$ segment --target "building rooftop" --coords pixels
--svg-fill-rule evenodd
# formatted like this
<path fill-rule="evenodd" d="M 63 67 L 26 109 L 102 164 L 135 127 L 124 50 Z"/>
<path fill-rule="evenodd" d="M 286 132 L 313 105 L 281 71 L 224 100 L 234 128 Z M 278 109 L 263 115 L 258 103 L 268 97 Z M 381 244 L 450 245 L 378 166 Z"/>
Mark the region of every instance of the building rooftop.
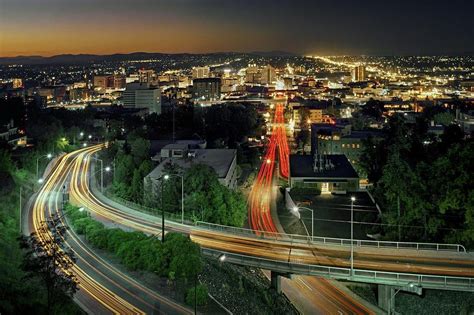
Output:
<path fill-rule="evenodd" d="M 333 168 L 328 168 L 321 171 L 315 171 L 314 167 L 314 159 L 312 155 L 290 155 L 289 165 L 290 163 L 290 177 L 299 177 L 322 178 L 358 178 L 358 175 L 344 154 L 339 155 L 322 155 L 322 158 L 327 159 L 332 164 Z"/>
<path fill-rule="evenodd" d="M 199 149 L 195 150 L 190 150 L 189 153 L 193 155 L 182 158 L 167 158 L 154 169 L 148 176 L 154 178 L 159 178 L 163 172 L 164 165 L 170 162 L 182 168 L 187 169 L 196 164 L 202 164 L 210 166 L 216 171 L 218 178 L 225 178 L 229 170 L 236 155 L 236 149 Z"/>

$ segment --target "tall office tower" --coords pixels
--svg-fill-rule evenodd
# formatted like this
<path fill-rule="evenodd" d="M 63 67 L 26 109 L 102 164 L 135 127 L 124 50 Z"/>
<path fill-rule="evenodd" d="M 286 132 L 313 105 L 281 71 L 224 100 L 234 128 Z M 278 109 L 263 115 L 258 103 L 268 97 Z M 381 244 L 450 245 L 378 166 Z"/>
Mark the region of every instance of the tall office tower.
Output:
<path fill-rule="evenodd" d="M 210 68 L 206 66 L 202 67 L 193 67 L 193 70 L 192 75 L 193 79 L 208 78 L 210 77 Z"/>
<path fill-rule="evenodd" d="M 14 89 L 18 89 L 23 87 L 22 79 L 20 78 L 14 78 L 12 82 L 13 88 Z"/>
<path fill-rule="evenodd" d="M 262 84 L 270 84 L 276 81 L 276 72 L 274 68 L 272 66 L 268 65 L 262 69 L 260 77 L 260 80 Z"/>
<path fill-rule="evenodd" d="M 250 83 L 259 83 L 260 81 L 260 74 L 256 65 L 249 65 L 246 70 L 246 78 L 245 82 Z"/>
<path fill-rule="evenodd" d="M 212 101 L 219 100 L 221 92 L 221 82 L 220 78 L 202 78 L 193 80 L 193 100 L 200 100 L 205 101 L 203 100 Z"/>
<path fill-rule="evenodd" d="M 126 88 L 126 79 L 125 75 L 120 74 L 116 74 L 115 76 L 114 74 L 114 88 L 117 89 L 122 89 Z"/>
<path fill-rule="evenodd" d="M 123 102 L 125 108 L 144 108 L 148 109 L 149 113 L 154 113 L 161 114 L 161 94 L 159 88 L 151 88 L 149 83 L 131 83 L 126 85 L 126 89 L 123 93 Z"/>
<path fill-rule="evenodd" d="M 155 74 L 154 70 L 148 69 L 149 70 L 141 69 L 139 71 L 139 82 L 142 83 L 150 83 L 153 81 Z"/>
<path fill-rule="evenodd" d="M 358 82 L 365 81 L 366 77 L 366 71 L 365 66 L 361 65 L 357 66 L 352 69 L 352 81 L 354 82 Z"/>
<path fill-rule="evenodd" d="M 93 80 L 93 84 L 94 88 L 107 89 L 105 88 L 113 87 L 113 76 L 107 75 L 97 75 L 99 76 L 94 76 Z"/>

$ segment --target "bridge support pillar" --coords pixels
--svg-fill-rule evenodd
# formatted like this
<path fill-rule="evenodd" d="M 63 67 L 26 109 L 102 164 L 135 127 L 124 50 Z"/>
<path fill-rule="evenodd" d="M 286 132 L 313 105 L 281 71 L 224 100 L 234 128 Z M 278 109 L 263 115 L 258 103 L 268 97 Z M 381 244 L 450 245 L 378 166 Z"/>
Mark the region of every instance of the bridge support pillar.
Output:
<path fill-rule="evenodd" d="M 275 289 L 278 294 L 282 293 L 281 292 L 281 274 L 277 272 L 271 271 L 271 287 Z"/>
<path fill-rule="evenodd" d="M 392 303 L 394 304 L 391 298 L 393 289 L 391 286 L 387 285 L 378 285 L 378 306 L 382 309 L 388 311 L 390 310 L 391 306 L 390 304 Z"/>

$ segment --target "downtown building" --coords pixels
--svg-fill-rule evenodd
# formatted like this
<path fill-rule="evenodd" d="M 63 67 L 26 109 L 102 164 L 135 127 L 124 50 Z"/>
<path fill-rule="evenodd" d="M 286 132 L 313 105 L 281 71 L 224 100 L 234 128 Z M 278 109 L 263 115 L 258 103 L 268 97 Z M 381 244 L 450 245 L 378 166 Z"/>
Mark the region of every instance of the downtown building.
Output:
<path fill-rule="evenodd" d="M 366 70 L 365 66 L 361 65 L 357 66 L 352 69 L 352 81 L 355 82 L 361 82 L 366 80 Z"/>
<path fill-rule="evenodd" d="M 210 68 L 208 67 L 193 67 L 192 72 L 192 78 L 194 79 L 209 78 L 210 76 Z"/>
<path fill-rule="evenodd" d="M 123 93 L 123 104 L 124 108 L 143 109 L 147 109 L 149 114 L 153 113 L 160 114 L 161 112 L 161 93 L 159 88 L 150 87 L 149 83 L 131 83 L 127 85 L 125 90 Z"/>
<path fill-rule="evenodd" d="M 220 100 L 221 96 L 221 78 L 203 78 L 199 79 L 193 79 L 193 99 L 196 101 L 215 101 Z"/>

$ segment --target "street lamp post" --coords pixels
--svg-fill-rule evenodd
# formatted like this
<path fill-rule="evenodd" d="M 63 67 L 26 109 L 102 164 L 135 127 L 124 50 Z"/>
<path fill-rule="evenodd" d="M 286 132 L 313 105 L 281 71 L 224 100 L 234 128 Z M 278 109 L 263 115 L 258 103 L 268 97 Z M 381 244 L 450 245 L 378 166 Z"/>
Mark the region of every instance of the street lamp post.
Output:
<path fill-rule="evenodd" d="M 166 174 L 165 177 L 166 180 L 174 176 L 175 177 L 179 177 L 181 180 L 181 210 L 182 214 L 181 216 L 182 222 L 180 223 L 184 224 L 184 177 L 183 175 L 175 174 L 170 174 L 172 175 Z"/>
<path fill-rule="evenodd" d="M 53 155 L 51 153 L 47 153 L 49 154 L 39 156 L 36 160 L 36 178 L 39 179 L 39 162 L 42 158 L 46 158 L 51 159 Z"/>
<path fill-rule="evenodd" d="M 354 216 L 353 209 L 354 203 L 356 199 L 354 196 L 351 196 L 351 260 L 351 276 L 353 276 L 354 272 L 354 254 L 353 237 L 354 239 L 353 232 L 353 228 Z"/>
<path fill-rule="evenodd" d="M 295 206 L 293 209 L 294 212 L 299 212 L 300 209 L 310 211 L 311 213 L 311 240 L 313 239 L 314 235 L 314 210 L 306 207 L 301 207 Z"/>
<path fill-rule="evenodd" d="M 161 199 L 162 217 L 162 243 L 164 243 L 165 235 L 165 220 L 164 201 L 164 190 L 163 192 L 164 185 L 164 181 L 162 181 L 161 186 Z M 169 179 L 169 175 L 164 175 L 163 178 L 164 180 L 168 180 Z"/>
<path fill-rule="evenodd" d="M 92 156 L 93 159 L 100 161 L 101 165 L 101 191 L 103 194 L 103 169 L 104 171 L 103 166 L 103 160 L 96 157 Z"/>
<path fill-rule="evenodd" d="M 20 186 L 19 191 L 19 227 L 20 235 L 22 235 L 22 186 Z"/>

